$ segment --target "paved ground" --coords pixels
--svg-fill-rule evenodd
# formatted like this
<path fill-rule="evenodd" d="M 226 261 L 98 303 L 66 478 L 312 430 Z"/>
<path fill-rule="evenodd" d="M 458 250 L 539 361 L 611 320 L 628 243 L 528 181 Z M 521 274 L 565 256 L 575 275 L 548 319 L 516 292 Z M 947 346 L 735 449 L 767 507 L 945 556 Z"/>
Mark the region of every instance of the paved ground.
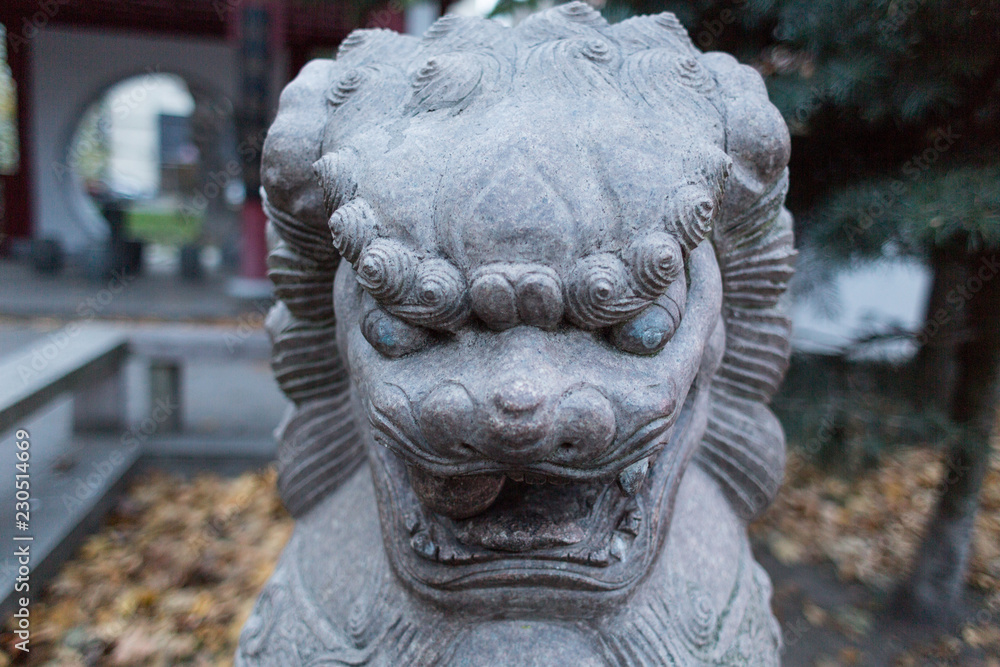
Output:
<path fill-rule="evenodd" d="M 977 614 L 991 613 L 983 596 L 971 590 L 967 591 L 966 607 L 960 622 L 951 632 L 900 621 L 887 613 L 887 593 L 855 582 L 847 583 L 837 576 L 836 569 L 832 563 L 783 565 L 761 543 L 754 548 L 756 558 L 770 575 L 774 588 L 772 605 L 781 627 L 785 646 L 782 663 L 786 667 L 903 667 L 948 666 L 993 667 L 1000 664 L 997 656 L 961 641 L 961 624 L 975 622 Z"/>
<path fill-rule="evenodd" d="M 26 260 L 0 259 L 0 316 L 42 318 L 78 318 L 207 321 L 214 321 L 259 315 L 263 307 L 253 301 L 234 298 L 227 293 L 229 279 L 213 275 L 197 282 L 184 281 L 174 276 L 152 272 L 133 278 L 113 278 L 104 282 L 90 279 L 71 268 L 56 276 L 44 276 L 35 272 Z"/>
<path fill-rule="evenodd" d="M 56 325 L 53 321 L 43 321 L 0 318 L 0 356 L 6 355 L 32 343 L 45 333 L 54 329 Z"/>

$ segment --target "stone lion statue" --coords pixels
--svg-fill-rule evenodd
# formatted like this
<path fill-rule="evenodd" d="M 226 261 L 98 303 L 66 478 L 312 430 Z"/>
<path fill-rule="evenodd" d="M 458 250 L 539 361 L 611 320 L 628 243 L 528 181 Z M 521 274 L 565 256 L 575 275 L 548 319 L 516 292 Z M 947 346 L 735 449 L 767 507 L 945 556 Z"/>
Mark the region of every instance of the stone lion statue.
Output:
<path fill-rule="evenodd" d="M 758 74 L 724 53 L 699 53 L 674 15 L 643 16 L 612 25 L 582 2 L 542 11 L 511 29 L 489 20 L 445 16 L 420 39 L 383 30 L 357 30 L 346 39 L 334 60 L 315 60 L 286 88 L 264 148 L 262 181 L 271 228 L 270 272 L 278 301 L 268 318 L 276 380 L 294 405 L 279 429 L 279 492 L 298 524 L 242 633 L 238 665 L 766 665 L 779 663 L 780 633 L 769 608 L 770 583 L 747 546 L 746 523 L 768 506 L 780 483 L 784 461 L 784 433 L 766 405 L 787 367 L 789 324 L 780 307 L 794 258 L 791 218 L 783 207 L 790 137 Z"/>

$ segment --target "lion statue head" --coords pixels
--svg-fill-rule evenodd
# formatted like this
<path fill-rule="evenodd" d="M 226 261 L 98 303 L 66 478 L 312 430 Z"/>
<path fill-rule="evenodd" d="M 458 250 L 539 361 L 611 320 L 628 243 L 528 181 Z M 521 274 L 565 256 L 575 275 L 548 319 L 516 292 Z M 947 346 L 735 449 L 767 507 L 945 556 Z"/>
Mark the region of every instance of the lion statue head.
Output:
<path fill-rule="evenodd" d="M 286 88 L 264 148 L 262 178 L 271 242 L 269 265 L 278 300 L 269 317 L 275 377 L 294 405 L 279 429 L 279 493 L 300 524 L 243 635 L 241 661 L 260 665 L 279 636 L 264 626 L 306 596 L 328 627 L 313 631 L 319 656 L 350 649 L 360 654 L 328 664 L 403 664 L 388 646 L 402 623 L 457 664 L 473 664 L 470 634 L 488 632 L 498 647 L 511 620 L 579 630 L 597 664 L 643 664 L 643 649 L 655 664 L 687 664 L 685 650 L 708 664 L 723 664 L 757 614 L 758 657 L 775 654 L 778 642 L 766 604 L 768 584 L 746 549 L 745 522 L 765 509 L 780 485 L 785 437 L 766 405 L 787 367 L 789 324 L 780 307 L 794 259 L 790 216 L 784 208 L 790 138 L 757 73 L 722 53 L 699 53 L 672 14 L 638 17 L 612 25 L 583 3 L 570 3 L 532 16 L 512 29 L 488 20 L 444 16 L 421 39 L 378 29 L 352 32 L 333 60 L 314 61 Z M 644 621 L 675 641 L 635 649 Z"/>

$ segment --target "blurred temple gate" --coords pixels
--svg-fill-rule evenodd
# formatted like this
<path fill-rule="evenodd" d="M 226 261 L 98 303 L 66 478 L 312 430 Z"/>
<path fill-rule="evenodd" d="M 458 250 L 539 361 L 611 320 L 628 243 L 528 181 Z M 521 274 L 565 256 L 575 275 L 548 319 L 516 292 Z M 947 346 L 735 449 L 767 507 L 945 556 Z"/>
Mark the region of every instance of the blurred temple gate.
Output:
<path fill-rule="evenodd" d="M 404 29 L 402 5 L 360 0 L 356 2 L 322 2 L 303 0 L 6 0 L 0 4 L 0 23 L 6 27 L 7 60 L 16 93 L 16 137 L 20 145 L 20 159 L 15 171 L 0 175 L 4 208 L 1 248 L 6 252 L 15 244 L 42 238 L 55 240 L 67 254 L 82 253 L 108 236 L 107 224 L 87 218 L 64 175 L 71 138 L 82 113 L 110 87 L 128 77 L 148 73 L 176 73 L 196 88 L 228 101 L 240 120 L 241 176 L 248 186 L 247 206 L 254 205 L 259 138 L 253 127 L 267 125 L 282 87 L 310 58 L 330 53 L 353 28 L 365 26 Z M 241 242 L 245 249 L 241 273 L 247 278 L 263 278 L 262 230 L 244 223 Z M 254 36 L 246 26 L 261 25 L 265 33 Z M 249 62 L 246 54 L 260 54 L 262 46 L 265 58 Z M 262 64 L 266 68 L 248 77 L 246 73 Z M 243 218 L 259 219 L 251 212 Z"/>

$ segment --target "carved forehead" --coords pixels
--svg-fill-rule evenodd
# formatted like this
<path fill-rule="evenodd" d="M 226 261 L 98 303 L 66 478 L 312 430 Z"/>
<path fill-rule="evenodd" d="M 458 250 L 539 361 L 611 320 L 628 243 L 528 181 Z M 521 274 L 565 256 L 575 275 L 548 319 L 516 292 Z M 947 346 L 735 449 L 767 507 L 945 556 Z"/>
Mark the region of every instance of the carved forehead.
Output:
<path fill-rule="evenodd" d="M 587 330 L 607 326 L 632 318 L 665 293 L 682 272 L 685 249 L 689 253 L 705 238 L 719 211 L 729 163 L 722 152 L 706 156 L 692 143 L 686 152 L 651 156 L 645 146 L 624 140 L 616 150 L 587 154 L 588 142 L 566 143 L 576 135 L 527 133 L 507 143 L 481 145 L 480 150 L 465 150 L 452 173 L 439 171 L 407 188 L 400 180 L 405 171 L 397 166 L 392 176 L 359 184 L 329 219 L 336 250 L 356 269 L 358 282 L 386 311 L 417 325 L 450 331 L 462 327 L 473 312 L 491 327 L 500 329 L 525 323 L 553 329 L 564 319 Z M 335 171 L 344 155 L 325 156 L 318 164 L 319 172 Z M 438 141 L 426 147 L 432 156 L 442 156 L 452 145 Z"/>
<path fill-rule="evenodd" d="M 449 42 L 450 30 L 376 54 L 373 43 L 340 52 L 342 66 L 327 95 L 332 111 L 322 142 L 331 151 L 317 163 L 336 250 L 355 267 L 361 285 L 390 313 L 420 325 L 446 329 L 459 327 L 471 310 L 483 316 L 475 295 L 493 295 L 482 303 L 502 301 L 524 321 L 528 301 L 542 308 L 528 318 L 553 327 L 562 316 L 587 329 L 625 320 L 662 295 L 683 265 L 682 247 L 689 252 L 706 236 L 720 209 L 730 165 L 718 83 L 687 42 L 677 40 L 673 24 L 656 18 L 612 29 L 592 11 L 555 10 L 502 37 L 493 26 L 481 26 L 478 39 Z"/>
<path fill-rule="evenodd" d="M 556 103 L 519 104 L 513 112 L 504 106 L 475 118 L 414 119 L 403 130 L 366 133 L 354 146 L 358 161 L 366 163 L 356 191 L 377 211 L 384 234 L 448 258 L 467 271 L 496 261 L 528 261 L 560 266 L 598 250 L 619 251 L 639 234 L 663 228 L 663 216 L 678 197 L 691 196 L 685 185 L 711 196 L 718 187 L 729 158 L 707 140 L 679 130 L 667 134 L 651 128 L 619 105 L 579 104 L 562 99 Z"/>

